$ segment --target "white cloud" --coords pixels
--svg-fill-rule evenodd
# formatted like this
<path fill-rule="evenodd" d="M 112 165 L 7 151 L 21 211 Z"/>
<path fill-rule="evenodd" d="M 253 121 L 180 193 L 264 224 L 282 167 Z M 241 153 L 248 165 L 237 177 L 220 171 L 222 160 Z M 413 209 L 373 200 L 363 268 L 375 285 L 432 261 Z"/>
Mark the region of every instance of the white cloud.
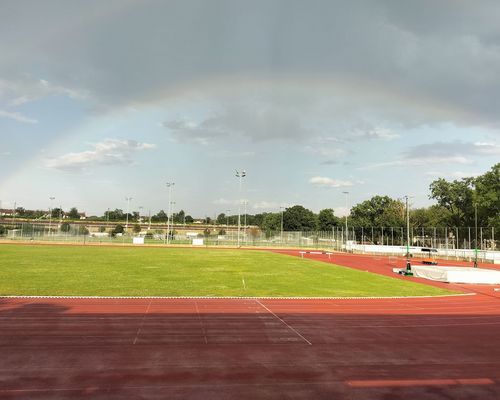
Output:
<path fill-rule="evenodd" d="M 280 206 L 281 206 L 280 203 L 269 201 L 259 201 L 253 205 L 253 208 L 259 210 L 269 210 L 273 209 L 275 210 L 279 210 Z"/>
<path fill-rule="evenodd" d="M 221 198 L 214 200 L 212 203 L 216 205 L 230 205 L 237 204 L 237 201 L 225 199 L 226 198 Z"/>
<path fill-rule="evenodd" d="M 38 123 L 38 120 L 27 117 L 22 114 L 18 112 L 11 112 L 3 110 L 0 110 L 0 118 L 7 118 L 12 119 L 19 122 L 25 123 L 34 124 Z"/>
<path fill-rule="evenodd" d="M 438 177 L 442 178 L 444 177 L 446 178 L 457 179 L 480 176 L 483 173 L 479 172 L 473 172 L 455 171 L 448 173 L 441 171 L 429 171 L 425 173 L 427 174 L 425 175 L 433 177 L 439 178 Z"/>
<path fill-rule="evenodd" d="M 70 153 L 54 158 L 45 159 L 45 167 L 65 171 L 82 171 L 94 166 L 111 165 L 129 165 L 133 164 L 132 155 L 138 151 L 150 149 L 156 147 L 154 144 L 142 143 L 132 140 L 106 139 L 105 141 L 94 144 L 94 149 L 76 153 Z"/>
<path fill-rule="evenodd" d="M 315 176 L 317 177 L 312 177 L 308 182 L 316 186 L 325 187 L 331 187 L 336 188 L 354 186 L 353 182 L 334 179 L 326 177 Z"/>
<path fill-rule="evenodd" d="M 0 79 L 0 101 L 4 102 L 11 107 L 15 107 L 53 95 L 60 95 L 68 97 L 72 99 L 84 99 L 88 97 L 88 92 L 83 90 L 74 89 L 52 83 L 46 80 L 28 77 L 23 79 L 11 80 Z"/>
<path fill-rule="evenodd" d="M 364 140 L 383 140 L 388 141 L 396 139 L 400 137 L 400 135 L 390 130 L 390 129 L 375 127 L 375 128 L 362 132 L 355 132 L 355 135 Z"/>
<path fill-rule="evenodd" d="M 318 155 L 324 157 L 340 157 L 344 156 L 347 152 L 343 149 L 337 147 L 309 146 L 305 146 L 304 151 L 310 154 Z M 329 160 L 330 162 L 334 162 L 334 160 Z"/>

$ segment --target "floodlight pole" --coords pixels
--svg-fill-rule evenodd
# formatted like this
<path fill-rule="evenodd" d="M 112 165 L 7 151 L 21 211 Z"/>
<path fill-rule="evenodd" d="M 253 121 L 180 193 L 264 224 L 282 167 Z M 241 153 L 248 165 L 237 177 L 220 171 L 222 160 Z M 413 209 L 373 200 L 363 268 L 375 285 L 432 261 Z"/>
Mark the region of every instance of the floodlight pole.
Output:
<path fill-rule="evenodd" d="M 50 201 L 49 218 L 49 237 L 51 233 L 51 229 L 52 213 L 52 204 L 54 199 L 55 201 L 55 197 L 49 197 Z"/>
<path fill-rule="evenodd" d="M 142 210 L 145 208 L 142 206 L 140 206 L 138 207 L 139 211 L 139 223 L 142 223 L 141 213 L 141 209 Z"/>
<path fill-rule="evenodd" d="M 167 211 L 167 232 L 166 243 L 168 246 L 169 242 L 170 224 L 170 217 L 171 203 L 172 189 L 175 184 L 174 182 L 167 182 L 166 185 L 168 187 L 169 195 L 169 203 Z"/>
<path fill-rule="evenodd" d="M 348 235 L 348 222 L 347 218 L 348 214 L 348 198 L 349 192 L 347 191 L 341 192 L 346 195 L 345 197 L 346 203 L 346 207 L 345 226 L 346 231 L 345 244 L 345 250 L 347 253 Z"/>
<path fill-rule="evenodd" d="M 406 263 L 406 271 L 407 273 L 411 272 L 410 251 L 410 246 L 409 248 L 410 240 L 410 235 L 409 226 L 410 228 L 409 221 L 409 196 L 405 196 L 406 203 L 406 207 L 407 237 L 407 242 Z"/>
<path fill-rule="evenodd" d="M 478 236 L 477 234 L 478 230 L 477 211 L 477 202 L 474 203 L 475 213 L 475 251 L 474 268 L 477 268 L 478 266 Z"/>
<path fill-rule="evenodd" d="M 283 221 L 284 211 L 285 207 L 281 206 L 280 205 L 281 221 L 280 239 L 281 246 L 282 244 L 283 246 Z"/>
<path fill-rule="evenodd" d="M 247 209 L 248 201 L 246 200 L 244 200 L 244 228 L 243 232 L 245 241 L 246 244 L 246 240 L 247 222 Z"/>
<path fill-rule="evenodd" d="M 127 203 L 126 220 L 125 233 L 127 233 L 128 225 L 128 218 L 129 214 L 130 202 L 133 198 L 131 197 L 127 197 L 124 199 L 128 202 Z"/>
<path fill-rule="evenodd" d="M 246 171 L 244 170 L 240 171 L 236 170 L 235 176 L 240 179 L 239 180 L 239 191 L 238 212 L 238 221 L 237 242 L 237 246 L 240 247 L 240 240 L 241 220 L 241 200 L 242 182 L 242 178 L 246 176 Z"/>

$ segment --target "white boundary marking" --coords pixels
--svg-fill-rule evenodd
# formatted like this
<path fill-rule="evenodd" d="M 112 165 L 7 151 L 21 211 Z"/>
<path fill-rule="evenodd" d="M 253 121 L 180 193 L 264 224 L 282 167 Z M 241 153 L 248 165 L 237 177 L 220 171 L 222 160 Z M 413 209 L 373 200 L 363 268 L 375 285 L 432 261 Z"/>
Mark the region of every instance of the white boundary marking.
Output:
<path fill-rule="evenodd" d="M 286 322 L 258 300 L 257 298 L 256 301 L 261 307 L 262 307 L 274 316 L 280 321 L 297 335 L 310 345 L 312 345 L 312 343 L 308 340 L 301 334 L 295 329 Z"/>
<path fill-rule="evenodd" d="M 386 296 L 350 297 L 333 296 L 331 297 L 326 296 L 321 297 L 307 296 L 248 296 L 86 296 L 70 295 L 66 296 L 50 295 L 0 295 L 0 299 L 201 299 L 215 299 L 256 300 L 260 299 L 267 300 L 341 300 L 345 299 L 350 300 L 362 300 L 385 299 L 430 299 L 471 296 L 477 295 L 477 293 L 469 293 L 433 296 Z"/>
<path fill-rule="evenodd" d="M 135 338 L 133 342 L 133 345 L 135 345 L 138 339 L 145 321 L 147 315 L 151 306 L 151 301 L 150 301 L 146 310 L 144 314 L 139 327 L 136 334 Z"/>

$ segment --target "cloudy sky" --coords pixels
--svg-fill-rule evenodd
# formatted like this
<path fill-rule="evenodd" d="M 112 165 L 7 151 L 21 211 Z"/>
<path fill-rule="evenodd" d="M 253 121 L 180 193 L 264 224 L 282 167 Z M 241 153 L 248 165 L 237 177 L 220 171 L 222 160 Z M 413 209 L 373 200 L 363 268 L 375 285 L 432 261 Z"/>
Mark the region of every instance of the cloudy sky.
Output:
<path fill-rule="evenodd" d="M 230 210 L 235 214 L 239 195 L 235 170 L 246 169 L 242 194 L 251 212 L 277 211 L 281 205 L 301 204 L 316 211 L 332 207 L 342 216 L 346 190 L 351 204 L 378 194 L 414 196 L 415 206 L 428 205 L 428 184 L 439 176 L 451 179 L 482 174 L 500 158 L 500 2 L 492 1 L 309 0 L 50 1 L 3 0 L 0 4 L 0 196 L 2 207 L 49 208 L 49 197 L 55 197 L 54 206 L 75 207 L 88 213 L 101 213 L 108 208 L 126 208 L 125 197 L 133 197 L 131 208 L 157 211 L 168 206 L 167 182 L 174 182 L 174 207 L 200 217 Z"/>

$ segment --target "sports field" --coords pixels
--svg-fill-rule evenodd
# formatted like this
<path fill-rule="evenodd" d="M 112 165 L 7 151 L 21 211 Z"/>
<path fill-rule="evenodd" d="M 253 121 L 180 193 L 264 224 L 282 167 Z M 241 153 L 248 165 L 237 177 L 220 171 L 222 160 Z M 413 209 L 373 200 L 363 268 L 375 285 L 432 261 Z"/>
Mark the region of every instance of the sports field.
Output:
<path fill-rule="evenodd" d="M 219 249 L 150 248 L 75 246 L 35 246 L 1 245 L 0 250 L 0 295 L 118 296 L 246 296 L 251 297 L 280 296 L 349 297 L 388 296 L 428 296 L 453 293 L 440 288 L 383 276 L 317 261 L 262 251 L 248 251 Z"/>

